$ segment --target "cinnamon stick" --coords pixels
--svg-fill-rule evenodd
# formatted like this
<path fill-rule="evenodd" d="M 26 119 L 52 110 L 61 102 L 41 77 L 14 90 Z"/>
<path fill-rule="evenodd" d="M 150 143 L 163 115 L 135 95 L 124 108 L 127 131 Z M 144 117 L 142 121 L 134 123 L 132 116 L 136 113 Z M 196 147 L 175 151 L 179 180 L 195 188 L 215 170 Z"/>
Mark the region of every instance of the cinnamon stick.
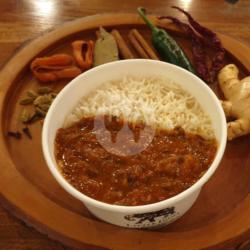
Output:
<path fill-rule="evenodd" d="M 129 38 L 131 43 L 134 47 L 137 52 L 142 58 L 149 59 L 160 60 L 154 51 L 147 42 L 142 36 L 137 29 L 132 29 L 129 33 Z"/>
<path fill-rule="evenodd" d="M 134 58 L 134 56 L 121 35 L 118 30 L 114 29 L 111 32 L 111 33 L 114 37 L 117 43 L 119 51 L 122 57 L 122 58 L 126 59 L 130 59 Z"/>

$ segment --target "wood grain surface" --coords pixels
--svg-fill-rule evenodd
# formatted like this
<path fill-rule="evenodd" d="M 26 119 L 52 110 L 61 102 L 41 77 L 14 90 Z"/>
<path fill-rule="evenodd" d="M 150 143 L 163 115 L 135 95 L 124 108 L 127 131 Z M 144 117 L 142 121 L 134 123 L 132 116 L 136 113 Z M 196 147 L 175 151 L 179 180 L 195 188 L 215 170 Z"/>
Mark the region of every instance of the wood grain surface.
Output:
<path fill-rule="evenodd" d="M 214 0 L 204 1 L 185 0 L 175 1 L 154 0 L 142 1 L 93 0 L 89 1 L 81 0 L 4 0 L 0 0 L 0 56 L 0 65 L 3 65 L 14 52 L 27 41 L 36 37 L 40 34 L 61 24 L 66 21 L 85 16 L 99 13 L 116 12 L 134 12 L 137 6 L 144 6 L 150 10 L 153 14 L 170 14 L 182 18 L 184 17 L 169 7 L 174 4 L 184 8 L 194 15 L 196 19 L 207 24 L 211 28 L 216 31 L 230 35 L 242 41 L 250 46 L 250 26 L 248 25 L 250 18 L 250 1 L 240 1 L 235 4 L 231 4 L 225 1 L 218 1 Z M 62 245 L 47 238 L 24 224 L 10 215 L 11 211 L 7 211 L 0 207 L 0 250 L 43 249 L 74 249 Z M 243 244 L 240 249 L 249 249 L 249 244 Z"/>

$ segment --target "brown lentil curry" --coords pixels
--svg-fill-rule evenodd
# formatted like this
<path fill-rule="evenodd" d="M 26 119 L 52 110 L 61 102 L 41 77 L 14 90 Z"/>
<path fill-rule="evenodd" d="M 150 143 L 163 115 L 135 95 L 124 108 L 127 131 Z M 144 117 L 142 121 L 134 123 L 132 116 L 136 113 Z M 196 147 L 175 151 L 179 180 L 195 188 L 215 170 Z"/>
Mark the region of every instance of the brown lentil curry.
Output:
<path fill-rule="evenodd" d="M 112 204 L 132 206 L 149 204 L 161 201 L 176 195 L 193 185 L 207 170 L 212 162 L 216 153 L 217 145 L 215 140 L 207 140 L 198 135 L 187 133 L 180 127 L 176 128 L 172 131 L 160 130 L 155 131 L 154 137 L 145 150 L 137 154 L 125 156 L 110 153 L 98 142 L 96 134 L 101 134 L 110 133 L 113 142 L 120 129 L 124 126 L 125 122 L 114 118 L 110 118 L 105 117 L 105 127 L 94 127 L 94 123 L 101 121 L 101 118 L 88 117 L 81 120 L 68 128 L 62 128 L 58 130 L 55 141 L 55 155 L 61 171 L 66 180 L 82 193 L 97 200 Z M 140 136 L 140 132 L 146 127 L 141 124 L 129 124 L 130 129 L 134 134 L 136 142 Z M 129 140 L 126 142 L 126 133 L 123 139 L 125 145 L 129 145 Z"/>

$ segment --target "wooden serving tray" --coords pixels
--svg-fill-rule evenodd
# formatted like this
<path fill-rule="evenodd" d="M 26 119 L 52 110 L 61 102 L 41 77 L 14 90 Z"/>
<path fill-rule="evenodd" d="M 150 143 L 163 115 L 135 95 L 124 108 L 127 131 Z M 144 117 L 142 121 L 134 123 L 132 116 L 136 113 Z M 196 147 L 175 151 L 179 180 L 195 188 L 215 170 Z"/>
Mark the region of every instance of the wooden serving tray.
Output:
<path fill-rule="evenodd" d="M 87 210 L 82 203 L 72 197 L 59 186 L 50 173 L 43 158 L 41 147 L 41 133 L 42 125 L 39 121 L 29 127 L 33 135 L 33 140 L 25 138 L 18 140 L 6 136 L 7 132 L 23 128 L 19 118 L 22 107 L 17 103 L 25 94 L 28 89 L 34 89 L 39 85 L 32 75 L 29 69 L 30 62 L 37 56 L 46 55 L 57 52 L 66 52 L 71 53 L 70 42 L 78 38 L 95 38 L 95 32 L 100 25 L 109 29 L 115 27 L 126 37 L 130 28 L 137 27 L 150 41 L 150 31 L 135 14 L 108 14 L 81 18 L 63 25 L 48 33 L 44 34 L 21 49 L 9 60 L 0 73 L 0 112 L 1 116 L 0 129 L 0 160 L 1 164 L 0 183 L 1 200 L 2 204 L 28 224 L 33 226 L 38 230 L 64 243 L 83 249 L 178 249 L 228 249 L 250 237 L 250 181 L 250 136 L 243 137 L 228 143 L 224 157 L 216 173 L 204 187 L 195 205 L 180 219 L 174 223 L 158 231 L 135 230 L 122 228 L 105 223 L 93 217 Z M 219 35 L 227 51 L 226 61 L 235 63 L 240 67 L 242 76 L 249 74 L 250 64 L 250 49 L 237 41 L 224 35 Z M 181 44 L 189 54 L 190 48 L 184 35 L 167 22 L 158 24 L 168 29 Z M 67 82 L 61 82 L 50 85 L 59 91 Z M 216 85 L 212 86 L 216 90 Z"/>

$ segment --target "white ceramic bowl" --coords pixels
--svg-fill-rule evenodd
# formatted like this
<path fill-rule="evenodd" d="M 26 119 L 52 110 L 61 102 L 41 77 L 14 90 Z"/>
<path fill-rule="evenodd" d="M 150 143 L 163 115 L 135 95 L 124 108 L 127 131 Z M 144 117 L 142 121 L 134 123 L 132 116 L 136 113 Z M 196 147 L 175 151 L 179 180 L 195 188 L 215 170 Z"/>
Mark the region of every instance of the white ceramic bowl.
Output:
<path fill-rule="evenodd" d="M 51 172 L 60 185 L 68 192 L 76 198 L 83 202 L 88 209 L 97 217 L 107 222 L 121 226 L 135 228 L 148 228 L 164 226 L 174 221 L 183 215 L 193 204 L 197 198 L 203 185 L 209 180 L 217 168 L 223 155 L 226 143 L 227 133 L 226 120 L 220 103 L 216 96 L 206 84 L 193 74 L 181 68 L 174 65 L 158 61 L 141 59 L 131 59 L 105 64 L 94 68 L 80 75 L 69 83 L 58 95 L 51 106 L 46 117 L 43 128 L 42 139 L 43 152 L 48 166 Z M 145 77 L 155 75 L 163 76 L 173 80 L 194 96 L 198 101 L 207 114 L 211 117 L 212 123 L 218 143 L 218 150 L 213 162 L 207 171 L 196 183 L 186 190 L 179 194 L 166 200 L 153 204 L 138 206 L 124 206 L 112 205 L 101 202 L 84 195 L 67 182 L 61 174 L 57 166 L 54 154 L 54 141 L 57 130 L 62 126 L 65 118 L 72 110 L 80 99 L 91 91 L 105 82 L 128 75 Z"/>

